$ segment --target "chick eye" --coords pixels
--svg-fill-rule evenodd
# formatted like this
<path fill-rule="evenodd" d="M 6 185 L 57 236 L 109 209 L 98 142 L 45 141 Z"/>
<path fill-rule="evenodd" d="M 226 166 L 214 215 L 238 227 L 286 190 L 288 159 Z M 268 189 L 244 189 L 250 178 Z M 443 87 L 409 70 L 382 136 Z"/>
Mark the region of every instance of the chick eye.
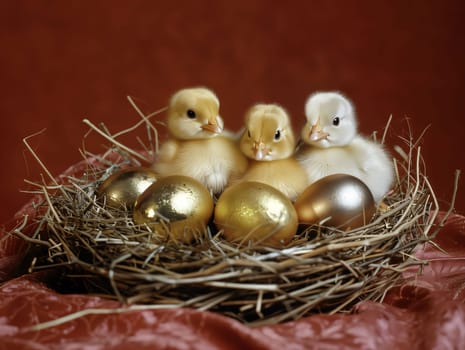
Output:
<path fill-rule="evenodd" d="M 187 109 L 186 115 L 187 113 L 187 117 L 192 119 L 196 118 L 196 114 L 195 111 L 194 111 L 190 109 L 188 111 Z"/>
<path fill-rule="evenodd" d="M 247 134 L 250 139 L 251 135 L 250 130 L 247 130 Z"/>
<path fill-rule="evenodd" d="M 334 126 L 338 126 L 340 123 L 340 118 L 338 117 L 334 117 L 332 123 Z"/>
<path fill-rule="evenodd" d="M 274 140 L 278 141 L 280 139 L 281 135 L 280 129 L 279 131 L 278 129 L 275 133 L 274 138 Z"/>

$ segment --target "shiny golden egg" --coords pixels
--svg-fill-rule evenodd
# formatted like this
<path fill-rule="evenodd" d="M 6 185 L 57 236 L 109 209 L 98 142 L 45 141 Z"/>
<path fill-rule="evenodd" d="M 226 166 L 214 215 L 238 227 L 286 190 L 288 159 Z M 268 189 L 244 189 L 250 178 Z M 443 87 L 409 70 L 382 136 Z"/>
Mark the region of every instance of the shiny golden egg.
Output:
<path fill-rule="evenodd" d="M 360 180 L 353 176 L 345 174 L 333 174 L 325 177 L 311 184 L 297 199 L 294 205 L 296 209 L 300 223 L 307 224 L 320 224 L 325 226 L 336 227 L 343 230 L 359 227 L 369 223 L 376 209 L 374 200 L 371 192 L 367 186 Z"/>
<path fill-rule="evenodd" d="M 185 176 L 180 176 L 174 175 L 160 179 L 144 191 L 138 198 L 134 207 L 133 218 L 134 222 L 139 225 L 147 224 L 156 234 L 174 241 L 185 242 L 190 242 L 197 236 L 204 231 L 213 211 L 213 200 L 211 195 L 205 186 L 195 179 Z"/>
<path fill-rule="evenodd" d="M 152 169 L 141 167 L 130 167 L 115 172 L 104 181 L 100 185 L 97 189 L 97 197 L 100 203 L 104 203 L 108 207 L 132 209 L 137 198 L 143 192 L 152 184 L 157 181 L 157 175 Z"/>
<path fill-rule="evenodd" d="M 274 247 L 281 247 L 290 242 L 295 235 L 298 224 L 296 212 L 290 200 L 282 193 L 278 190 L 268 185 L 257 182 L 241 182 L 226 189 L 219 198 L 216 204 L 214 215 L 214 222 L 218 229 L 223 230 L 223 234 L 227 241 L 242 243 L 253 242 Z"/>

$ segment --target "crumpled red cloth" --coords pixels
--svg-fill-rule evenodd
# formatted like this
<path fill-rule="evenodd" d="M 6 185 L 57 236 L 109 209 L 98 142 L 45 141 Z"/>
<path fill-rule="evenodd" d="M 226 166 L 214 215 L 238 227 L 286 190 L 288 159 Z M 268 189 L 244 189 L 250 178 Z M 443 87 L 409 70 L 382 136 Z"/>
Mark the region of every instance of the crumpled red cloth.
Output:
<path fill-rule="evenodd" d="M 60 294 L 50 288 L 48 283 L 54 276 L 49 273 L 26 274 L 15 278 L 11 277 L 24 254 L 24 244 L 20 239 L 6 238 L 6 232 L 0 232 L 0 299 L 0 349 L 87 349 L 91 350 L 110 349 L 280 349 L 454 349 L 465 349 L 465 216 L 452 215 L 434 240 L 444 251 L 439 250 L 430 243 L 417 248 L 415 255 L 421 258 L 430 260 L 429 264 L 421 269 L 413 268 L 404 273 L 405 283 L 389 291 L 383 303 L 363 302 L 356 305 L 352 313 L 331 315 L 321 314 L 309 316 L 296 321 L 252 328 L 222 315 L 188 309 L 143 310 L 106 314 L 89 314 L 64 323 L 37 331 L 27 328 L 86 309 L 112 309 L 123 308 L 118 302 L 99 297 L 82 294 Z M 24 208 L 21 214 L 35 215 L 30 205 Z"/>

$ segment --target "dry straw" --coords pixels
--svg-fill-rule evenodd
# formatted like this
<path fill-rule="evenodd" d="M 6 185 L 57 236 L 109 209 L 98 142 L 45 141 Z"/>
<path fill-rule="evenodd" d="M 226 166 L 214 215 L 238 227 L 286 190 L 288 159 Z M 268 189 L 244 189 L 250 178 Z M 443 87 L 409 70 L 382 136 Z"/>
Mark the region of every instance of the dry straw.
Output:
<path fill-rule="evenodd" d="M 388 290 L 399 283 L 402 272 L 413 265 L 428 263 L 414 258 L 413 251 L 419 244 L 430 241 L 443 224 L 447 215 L 438 224 L 437 219 L 439 208 L 432 188 L 425 174 L 425 167 L 417 141 L 412 138 L 401 138 L 404 147 L 394 147 L 397 154 L 395 161 L 396 177 L 395 185 L 371 223 L 363 227 L 345 232 L 321 226 L 308 227 L 300 230 L 293 241 L 284 250 L 260 246 L 237 246 L 225 241 L 212 225 L 198 235 L 195 244 L 184 244 L 160 240 L 145 226 L 135 226 L 128 211 L 109 209 L 96 201 L 95 191 L 97 186 L 114 171 L 129 165 L 147 165 L 158 150 L 158 133 L 150 119 L 162 111 L 146 115 L 128 98 L 142 119 L 136 125 L 112 135 L 104 125 L 98 127 L 86 120 L 91 132 L 95 132 L 104 137 L 111 145 L 105 153 L 96 155 L 84 150 L 83 175 L 69 174 L 56 181 L 24 139 L 26 144 L 51 181 L 51 185 L 29 182 L 36 187 L 41 199 L 36 205 L 38 214 L 34 219 L 35 230 L 31 236 L 25 228 L 31 224 L 28 218 L 12 232 L 30 242 L 32 247 L 43 247 L 33 250 L 30 271 L 51 270 L 60 271 L 67 282 L 73 280 L 86 291 L 117 299 L 130 307 L 113 310 L 95 310 L 99 312 L 116 313 L 137 309 L 187 307 L 218 312 L 251 325 L 271 324 L 296 319 L 315 312 L 335 313 L 349 310 L 357 302 L 363 300 L 381 301 Z M 146 141 L 139 140 L 142 151 L 136 151 L 118 141 L 120 136 L 145 128 L 147 133 Z M 92 312 L 85 310 L 77 314 L 67 316 L 60 321 L 65 322 Z M 39 329 L 58 324 L 58 320 L 34 327 Z"/>

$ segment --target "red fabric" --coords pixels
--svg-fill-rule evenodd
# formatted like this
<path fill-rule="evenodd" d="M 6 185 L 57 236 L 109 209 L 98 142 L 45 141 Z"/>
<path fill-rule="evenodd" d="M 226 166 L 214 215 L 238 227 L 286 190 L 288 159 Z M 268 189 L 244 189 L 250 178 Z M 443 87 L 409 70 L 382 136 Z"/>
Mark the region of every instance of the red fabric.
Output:
<path fill-rule="evenodd" d="M 405 284 L 389 291 L 384 303 L 362 302 L 355 307 L 352 314 L 314 315 L 293 322 L 253 328 L 221 315 L 188 309 L 131 311 L 123 313 L 87 315 L 63 324 L 38 331 L 29 331 L 28 327 L 64 316 L 83 309 L 121 308 L 117 302 L 98 297 L 81 294 L 62 295 L 49 288 L 46 281 L 54 277 L 48 274 L 25 275 L 6 281 L 0 288 L 0 349 L 126 349 L 130 348 L 149 349 L 350 349 L 456 349 L 465 346 L 465 216 L 453 215 L 441 230 L 435 240 L 447 254 L 428 244 L 417 249 L 416 255 L 431 261 L 419 275 L 417 269 L 405 272 Z M 4 262 L 1 271 L 11 270 L 11 266 Z M 8 263 L 17 263 L 18 256 L 14 256 Z"/>

